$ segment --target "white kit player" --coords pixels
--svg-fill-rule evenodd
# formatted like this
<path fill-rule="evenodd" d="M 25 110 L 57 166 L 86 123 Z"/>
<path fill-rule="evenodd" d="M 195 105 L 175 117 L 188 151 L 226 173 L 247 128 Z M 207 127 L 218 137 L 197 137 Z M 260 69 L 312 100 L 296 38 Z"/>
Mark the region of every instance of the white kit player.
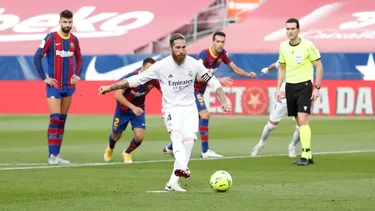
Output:
<path fill-rule="evenodd" d="M 170 39 L 170 45 L 171 55 L 159 61 L 143 72 L 137 75 L 130 77 L 110 86 L 102 86 L 99 90 L 100 95 L 114 90 L 139 86 L 153 79 L 159 80 L 162 92 L 162 112 L 164 121 L 173 145 L 173 152 L 175 160 L 172 174 L 169 181 L 165 186 L 165 190 L 183 192 L 187 190 L 181 188 L 178 182 L 179 177 L 190 178 L 192 173 L 188 170 L 188 165 L 195 140 L 197 139 L 199 120 L 198 110 L 195 102 L 194 89 L 194 83 L 195 79 L 198 75 L 210 85 L 214 88 L 217 97 L 222 106 L 222 110 L 227 113 L 230 109 L 230 104 L 227 100 L 220 82 L 213 75 L 209 73 L 203 64 L 197 60 L 191 57 L 186 55 L 186 41 L 184 36 L 180 34 L 173 34 Z"/>
<path fill-rule="evenodd" d="M 267 123 L 264 127 L 263 132 L 261 138 L 259 142 L 252 150 L 251 156 L 257 156 L 258 154 L 263 148 L 266 144 L 269 136 L 276 127 L 281 120 L 287 113 L 287 106 L 285 92 L 285 83 L 286 85 L 285 79 L 281 87 L 281 91 L 283 95 L 282 98 L 281 103 L 276 102 L 271 112 L 269 117 L 269 121 Z M 289 157 L 296 157 L 296 146 L 300 140 L 299 131 L 298 125 L 297 127 L 296 125 L 296 129 L 293 135 L 292 141 L 289 145 L 288 150 Z M 273 70 L 277 70 L 279 68 L 279 64 L 280 63 L 276 62 L 267 67 L 266 67 L 261 70 L 261 74 L 263 75 L 268 74 L 269 71 Z"/>

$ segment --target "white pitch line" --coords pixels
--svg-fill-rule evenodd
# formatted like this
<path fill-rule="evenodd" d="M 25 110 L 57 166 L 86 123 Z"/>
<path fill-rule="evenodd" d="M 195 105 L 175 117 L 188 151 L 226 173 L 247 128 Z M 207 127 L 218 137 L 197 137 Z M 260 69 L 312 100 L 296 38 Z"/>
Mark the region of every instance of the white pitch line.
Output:
<path fill-rule="evenodd" d="M 0 163 L 0 166 L 37 166 L 48 165 L 47 163 Z"/>
<path fill-rule="evenodd" d="M 155 190 L 151 191 L 145 191 L 148 193 L 168 193 L 171 191 L 159 190 Z"/>
<path fill-rule="evenodd" d="M 66 165 L 48 165 L 44 164 L 39 166 L 31 166 L 32 164 L 29 166 L 21 167 L 6 167 L 0 168 L 0 171 L 18 170 L 41 169 L 59 168 L 74 167 L 82 167 L 97 166 L 120 165 L 132 165 L 137 164 L 156 163 L 160 163 L 171 162 L 175 161 L 171 159 L 168 159 L 164 160 L 154 160 L 136 161 L 132 164 L 125 164 L 122 162 L 113 162 L 91 163 L 78 163 L 74 164 L 74 163 Z M 191 161 L 198 160 L 212 160 L 239 159 L 248 158 L 271 157 L 278 157 L 289 156 L 286 154 L 277 154 L 271 155 L 264 155 L 256 157 L 246 156 L 232 156 L 220 158 L 210 159 L 194 158 L 190 159 Z M 375 148 L 374 150 L 354 150 L 346 151 L 324 152 L 314 152 L 314 155 L 318 155 L 341 154 L 363 153 L 370 152 L 375 152 Z"/>

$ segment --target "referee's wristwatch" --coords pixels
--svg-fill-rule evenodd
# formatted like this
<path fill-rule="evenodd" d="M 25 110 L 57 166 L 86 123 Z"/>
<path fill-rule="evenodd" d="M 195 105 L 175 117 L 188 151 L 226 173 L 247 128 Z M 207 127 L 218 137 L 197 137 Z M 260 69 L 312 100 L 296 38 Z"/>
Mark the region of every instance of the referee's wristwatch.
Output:
<path fill-rule="evenodd" d="M 316 86 L 315 84 L 315 88 L 319 90 L 321 87 L 318 83 Z"/>

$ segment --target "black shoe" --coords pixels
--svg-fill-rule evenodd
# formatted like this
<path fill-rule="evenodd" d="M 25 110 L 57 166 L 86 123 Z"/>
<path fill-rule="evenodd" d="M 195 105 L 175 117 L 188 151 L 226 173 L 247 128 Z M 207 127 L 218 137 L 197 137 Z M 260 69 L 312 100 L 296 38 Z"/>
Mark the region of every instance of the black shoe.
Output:
<path fill-rule="evenodd" d="M 314 164 L 314 160 L 312 157 L 311 159 L 307 159 L 309 164 Z M 304 158 L 299 158 L 301 159 L 292 162 L 292 164 L 298 164 L 301 160 L 302 159 L 306 159 Z"/>
<path fill-rule="evenodd" d="M 299 163 L 302 158 L 301 158 L 297 160 L 292 162 L 292 164 L 296 164 Z"/>
<path fill-rule="evenodd" d="M 310 159 L 308 159 L 309 163 L 310 164 L 314 164 L 314 160 L 313 157 Z"/>
<path fill-rule="evenodd" d="M 295 164 L 298 166 L 306 166 L 310 164 L 310 163 L 309 159 L 303 158 L 301 158 L 298 163 Z"/>
<path fill-rule="evenodd" d="M 303 163 L 306 163 L 306 160 L 308 164 L 305 165 L 312 164 L 314 164 L 314 160 L 313 159 L 299 158 L 301 159 L 292 162 L 292 164 L 297 165 L 303 165 Z"/>

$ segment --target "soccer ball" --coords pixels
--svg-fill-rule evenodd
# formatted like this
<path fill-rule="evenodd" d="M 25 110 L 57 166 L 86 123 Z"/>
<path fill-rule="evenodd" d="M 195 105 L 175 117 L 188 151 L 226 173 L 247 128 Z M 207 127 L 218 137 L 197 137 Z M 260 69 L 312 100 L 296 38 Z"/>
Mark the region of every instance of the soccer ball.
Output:
<path fill-rule="evenodd" d="M 230 174 L 226 171 L 222 170 L 219 170 L 212 174 L 211 178 L 210 179 L 210 184 L 213 189 L 217 192 L 224 192 L 228 191 L 231 187 L 233 182 L 232 183 L 232 178 Z"/>

